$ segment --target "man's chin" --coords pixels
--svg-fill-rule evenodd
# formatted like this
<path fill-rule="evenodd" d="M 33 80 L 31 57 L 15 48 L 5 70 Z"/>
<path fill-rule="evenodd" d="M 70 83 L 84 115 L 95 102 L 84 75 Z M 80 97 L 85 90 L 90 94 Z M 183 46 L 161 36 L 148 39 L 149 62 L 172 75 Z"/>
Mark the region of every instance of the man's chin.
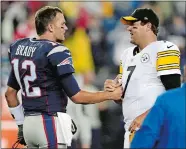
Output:
<path fill-rule="evenodd" d="M 132 40 L 131 39 L 130 43 L 136 45 L 136 43 Z"/>

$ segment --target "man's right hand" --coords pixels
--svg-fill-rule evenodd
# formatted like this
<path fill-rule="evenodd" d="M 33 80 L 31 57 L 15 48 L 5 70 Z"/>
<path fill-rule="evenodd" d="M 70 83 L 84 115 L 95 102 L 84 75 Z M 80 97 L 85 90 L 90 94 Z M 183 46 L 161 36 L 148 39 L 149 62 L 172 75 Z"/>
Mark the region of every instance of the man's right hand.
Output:
<path fill-rule="evenodd" d="M 108 79 L 105 81 L 104 86 L 104 91 L 108 91 L 112 92 L 118 87 L 122 85 L 120 84 L 122 84 L 120 80 L 121 80 L 121 75 L 120 74 L 118 75 L 117 76 L 114 80 Z"/>
<path fill-rule="evenodd" d="M 121 97 L 123 92 L 123 90 L 121 86 L 120 86 L 116 88 L 115 89 L 113 92 L 110 92 L 111 94 L 110 100 L 111 99 L 115 101 L 121 101 Z"/>
<path fill-rule="evenodd" d="M 104 91 L 114 92 L 112 91 L 114 91 L 116 87 L 116 82 L 115 84 L 114 80 L 107 79 L 104 84 Z"/>

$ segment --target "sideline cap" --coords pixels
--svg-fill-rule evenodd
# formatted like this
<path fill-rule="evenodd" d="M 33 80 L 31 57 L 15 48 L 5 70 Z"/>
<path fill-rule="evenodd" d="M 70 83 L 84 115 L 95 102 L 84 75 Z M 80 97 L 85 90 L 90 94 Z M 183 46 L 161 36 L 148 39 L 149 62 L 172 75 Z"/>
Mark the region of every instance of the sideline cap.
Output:
<path fill-rule="evenodd" d="M 155 12 L 152 9 L 148 8 L 140 8 L 136 9 L 130 16 L 124 16 L 120 19 L 122 23 L 126 25 L 130 25 L 133 22 L 140 21 L 145 22 L 149 22 L 156 26 L 158 29 L 159 23 L 159 19 Z"/>

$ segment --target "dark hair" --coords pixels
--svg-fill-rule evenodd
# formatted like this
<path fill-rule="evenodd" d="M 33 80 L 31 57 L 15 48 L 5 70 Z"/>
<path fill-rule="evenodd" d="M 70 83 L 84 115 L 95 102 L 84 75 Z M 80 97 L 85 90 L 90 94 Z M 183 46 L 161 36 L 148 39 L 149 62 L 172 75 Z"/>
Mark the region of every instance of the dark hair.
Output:
<path fill-rule="evenodd" d="M 47 6 L 43 7 L 36 12 L 35 19 L 35 23 L 36 31 L 38 35 L 42 35 L 47 29 L 46 28 L 49 23 L 53 20 L 58 12 L 61 13 L 63 13 L 61 9 L 57 7 L 50 6 Z"/>
<path fill-rule="evenodd" d="M 155 25 L 152 24 L 151 29 L 156 36 L 157 36 L 159 30 L 158 29 Z"/>
<path fill-rule="evenodd" d="M 151 29 L 156 36 L 157 36 L 158 32 L 158 29 L 154 24 L 150 23 L 152 24 Z M 148 21 L 141 21 L 141 25 L 144 25 L 148 23 Z"/>

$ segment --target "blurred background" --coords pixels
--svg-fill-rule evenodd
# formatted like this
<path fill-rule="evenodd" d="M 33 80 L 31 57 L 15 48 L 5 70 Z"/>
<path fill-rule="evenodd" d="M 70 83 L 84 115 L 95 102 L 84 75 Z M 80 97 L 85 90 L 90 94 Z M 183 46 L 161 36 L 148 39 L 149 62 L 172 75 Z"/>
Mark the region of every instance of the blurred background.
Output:
<path fill-rule="evenodd" d="M 143 7 L 147 7 L 151 8 L 157 13 L 160 18 L 160 24 L 158 38 L 160 40 L 167 40 L 173 42 L 180 48 L 181 54 L 181 69 L 183 74 L 183 65 L 186 64 L 185 40 L 186 34 L 186 30 L 185 26 L 186 20 L 185 10 L 186 2 L 158 2 L 154 1 L 148 2 L 137 1 L 115 2 L 106 2 L 99 0 L 95 2 L 89 2 L 85 0 L 84 2 L 52 1 L 48 2 L 44 1 L 27 1 L 23 2 L 9 1 L 1 1 L 1 99 L 2 103 L 1 128 L 1 148 L 11 148 L 16 139 L 17 131 L 17 127 L 15 123 L 12 119 L 5 101 L 4 94 L 8 77 L 10 70 L 10 65 L 8 59 L 7 50 L 12 42 L 19 38 L 32 37 L 36 37 L 34 22 L 34 16 L 36 11 L 43 6 L 48 5 L 57 6 L 62 9 L 66 18 L 68 29 L 66 36 L 66 40 L 64 43 L 71 51 L 76 71 L 75 76 L 81 87 L 86 90 L 93 91 L 102 90 L 105 79 L 114 79 L 119 70 L 119 61 L 121 53 L 127 48 L 131 46 L 130 42 L 130 36 L 125 27 L 119 21 L 120 17 L 124 15 L 130 15 L 136 8 Z M 121 106 L 111 101 L 101 103 L 94 105 L 75 105 L 69 101 L 68 111 L 69 113 L 77 124 L 79 129 L 73 140 L 72 148 L 90 148 L 94 149 L 103 148 L 123 148 L 123 137 L 124 133 L 123 126 L 123 120 Z"/>

